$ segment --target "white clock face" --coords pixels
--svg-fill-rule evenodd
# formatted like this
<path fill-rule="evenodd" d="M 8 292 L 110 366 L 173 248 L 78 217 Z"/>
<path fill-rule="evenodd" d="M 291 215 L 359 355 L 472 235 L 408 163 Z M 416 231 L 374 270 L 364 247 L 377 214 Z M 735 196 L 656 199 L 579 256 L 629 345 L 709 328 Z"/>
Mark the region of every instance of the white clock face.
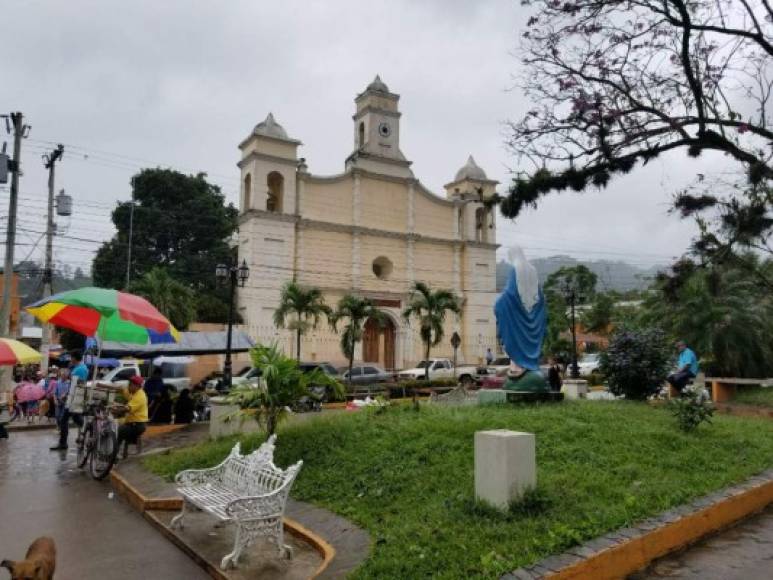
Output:
<path fill-rule="evenodd" d="M 378 126 L 378 131 L 380 136 L 385 138 L 390 136 L 391 134 L 391 128 L 388 123 L 384 122 L 383 122 Z"/>

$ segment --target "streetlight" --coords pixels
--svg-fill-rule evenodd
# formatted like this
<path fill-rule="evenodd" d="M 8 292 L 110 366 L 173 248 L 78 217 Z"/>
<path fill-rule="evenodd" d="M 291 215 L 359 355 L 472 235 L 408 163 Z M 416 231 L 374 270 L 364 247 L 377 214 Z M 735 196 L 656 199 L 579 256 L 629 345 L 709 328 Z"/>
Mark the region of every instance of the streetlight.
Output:
<path fill-rule="evenodd" d="M 237 285 L 243 288 L 249 276 L 249 269 L 244 259 L 241 266 L 235 265 L 218 264 L 215 269 L 215 275 L 220 284 L 230 283 L 230 289 L 226 355 L 223 373 L 223 385 L 224 389 L 230 390 L 232 378 L 232 365 L 231 356 L 233 313 L 235 298 L 235 290 Z"/>
<path fill-rule="evenodd" d="M 578 297 L 578 293 L 575 281 L 567 278 L 563 281 L 562 292 L 567 301 L 570 303 L 571 313 L 572 354 L 572 359 L 570 375 L 571 379 L 580 379 L 577 355 L 576 320 L 575 308 Z"/>
<path fill-rule="evenodd" d="M 450 341 L 453 349 L 454 355 L 453 361 L 454 371 L 454 377 L 458 376 L 456 373 L 457 363 L 457 353 L 458 349 L 461 344 L 461 338 L 459 334 L 455 331 L 452 336 Z"/>

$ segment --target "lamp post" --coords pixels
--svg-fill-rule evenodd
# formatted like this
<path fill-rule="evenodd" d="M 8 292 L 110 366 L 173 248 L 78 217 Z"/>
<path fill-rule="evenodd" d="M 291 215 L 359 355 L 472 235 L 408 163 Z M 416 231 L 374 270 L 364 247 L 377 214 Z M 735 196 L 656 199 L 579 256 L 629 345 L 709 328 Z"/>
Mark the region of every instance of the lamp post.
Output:
<path fill-rule="evenodd" d="M 240 267 L 237 262 L 232 265 L 219 264 L 216 266 L 215 273 L 217 279 L 220 284 L 230 283 L 229 292 L 229 306 L 226 355 L 223 372 L 223 385 L 224 389 L 230 390 L 232 378 L 232 362 L 231 357 L 233 314 L 235 298 L 235 292 L 237 285 L 243 288 L 249 276 L 249 269 L 244 259 Z"/>
<path fill-rule="evenodd" d="M 456 373 L 457 363 L 457 353 L 458 349 L 461 344 L 461 338 L 459 334 L 455 331 L 452 336 L 450 341 L 453 349 L 454 355 L 453 361 L 454 371 L 454 377 L 458 376 Z"/>
<path fill-rule="evenodd" d="M 579 379 L 580 377 L 578 364 L 576 330 L 576 313 L 575 308 L 578 295 L 574 281 L 566 279 L 562 288 L 564 296 L 570 304 L 571 314 L 572 353 L 572 362 L 570 368 L 570 379 Z"/>

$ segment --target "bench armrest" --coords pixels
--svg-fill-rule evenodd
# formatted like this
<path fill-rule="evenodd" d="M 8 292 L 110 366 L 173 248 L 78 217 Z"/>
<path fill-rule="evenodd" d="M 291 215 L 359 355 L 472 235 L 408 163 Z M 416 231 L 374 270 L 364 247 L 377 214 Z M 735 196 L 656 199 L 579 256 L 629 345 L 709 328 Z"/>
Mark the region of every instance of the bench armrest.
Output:
<path fill-rule="evenodd" d="M 183 487 L 208 483 L 213 481 L 220 481 L 224 472 L 225 462 L 219 465 L 211 468 L 185 470 L 178 473 L 175 477 L 175 483 L 179 486 Z"/>
<path fill-rule="evenodd" d="M 270 517 L 281 517 L 284 512 L 287 499 L 287 495 L 281 487 L 280 489 L 266 494 L 241 498 L 232 501 L 226 506 L 225 511 L 228 516 L 235 520 L 239 520 L 262 519 Z"/>

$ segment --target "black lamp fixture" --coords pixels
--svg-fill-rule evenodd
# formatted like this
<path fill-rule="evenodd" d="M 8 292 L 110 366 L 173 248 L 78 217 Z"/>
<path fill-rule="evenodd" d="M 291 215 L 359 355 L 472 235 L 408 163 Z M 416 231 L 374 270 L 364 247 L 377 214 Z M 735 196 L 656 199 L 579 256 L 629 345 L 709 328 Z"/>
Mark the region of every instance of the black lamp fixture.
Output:
<path fill-rule="evenodd" d="M 239 267 L 237 260 L 233 265 L 228 265 L 221 263 L 216 266 L 215 271 L 215 275 L 218 283 L 223 284 L 229 283 L 229 307 L 227 336 L 226 355 L 223 372 L 223 379 L 222 384 L 224 390 L 230 390 L 232 382 L 232 362 L 231 358 L 232 338 L 233 314 L 235 299 L 235 292 L 237 285 L 243 288 L 251 273 L 244 259 Z"/>

